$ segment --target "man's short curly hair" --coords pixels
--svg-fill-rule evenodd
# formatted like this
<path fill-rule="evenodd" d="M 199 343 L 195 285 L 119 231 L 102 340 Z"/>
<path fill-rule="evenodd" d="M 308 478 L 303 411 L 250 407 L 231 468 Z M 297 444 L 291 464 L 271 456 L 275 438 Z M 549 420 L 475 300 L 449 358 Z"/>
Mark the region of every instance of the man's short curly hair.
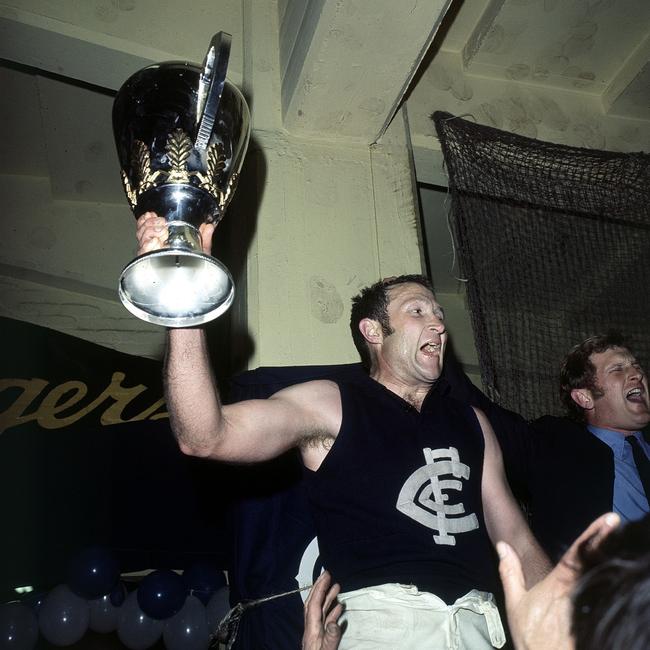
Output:
<path fill-rule="evenodd" d="M 591 336 L 571 349 L 565 358 L 560 371 L 560 393 L 561 399 L 570 417 L 581 422 L 585 420 L 584 410 L 574 401 L 571 395 L 572 390 L 585 388 L 590 390 L 596 398 L 603 395 L 596 382 L 596 369 L 589 357 L 596 353 L 601 353 L 615 347 L 629 349 L 622 335 L 614 330 L 607 333 Z"/>
<path fill-rule="evenodd" d="M 350 327 L 353 340 L 365 368 L 370 370 L 372 362 L 367 342 L 359 329 L 359 323 L 366 317 L 380 322 L 384 335 L 390 335 L 393 331 L 390 325 L 387 310 L 390 299 L 387 291 L 395 286 L 407 283 L 414 283 L 419 284 L 434 293 L 433 286 L 429 279 L 421 275 L 407 275 L 395 276 L 383 279 L 364 289 L 352 299 L 352 306 L 350 322 Z"/>

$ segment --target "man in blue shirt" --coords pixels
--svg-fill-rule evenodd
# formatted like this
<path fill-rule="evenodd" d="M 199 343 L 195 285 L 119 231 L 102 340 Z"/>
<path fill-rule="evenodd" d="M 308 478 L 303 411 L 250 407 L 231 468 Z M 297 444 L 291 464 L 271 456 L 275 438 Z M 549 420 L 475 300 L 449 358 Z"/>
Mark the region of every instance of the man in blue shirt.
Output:
<path fill-rule="evenodd" d="M 642 454 L 639 464 L 649 463 L 650 446 L 643 437 L 642 430 L 650 421 L 650 411 L 647 378 L 639 363 L 620 337 L 611 335 L 592 337 L 574 348 L 567 357 L 562 369 L 562 397 L 569 411 L 577 420 L 585 423 L 589 431 L 612 450 L 614 461 L 613 510 L 619 514 L 623 521 L 633 521 L 641 518 L 650 511 L 641 475 L 634 456 L 633 445 L 637 445 Z"/>
<path fill-rule="evenodd" d="M 618 333 L 590 337 L 573 348 L 566 357 L 560 372 L 561 397 L 570 416 L 562 418 L 545 416 L 529 423 L 520 416 L 494 404 L 467 380 L 449 376 L 453 396 L 466 399 L 486 412 L 501 444 L 508 477 L 515 493 L 526 506 L 532 530 L 552 560 L 557 561 L 588 524 L 602 514 L 612 510 L 620 515 L 623 521 L 637 520 L 650 511 L 647 484 L 644 490 L 642 461 L 649 462 L 650 446 L 642 431 L 650 422 L 650 400 L 647 377 L 632 352 Z M 638 443 L 637 455 L 639 460 L 635 461 L 631 439 Z"/>

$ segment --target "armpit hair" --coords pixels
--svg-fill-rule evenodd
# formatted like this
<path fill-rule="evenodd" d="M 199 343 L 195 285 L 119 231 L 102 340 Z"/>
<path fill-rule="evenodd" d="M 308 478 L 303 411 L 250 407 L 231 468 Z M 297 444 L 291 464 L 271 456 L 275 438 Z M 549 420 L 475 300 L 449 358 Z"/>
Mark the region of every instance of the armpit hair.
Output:
<path fill-rule="evenodd" d="M 331 449 L 332 446 L 335 439 L 331 434 L 320 431 L 312 433 L 301 441 L 300 446 L 301 449 L 308 448 L 317 448 L 321 447 L 327 450 Z"/>

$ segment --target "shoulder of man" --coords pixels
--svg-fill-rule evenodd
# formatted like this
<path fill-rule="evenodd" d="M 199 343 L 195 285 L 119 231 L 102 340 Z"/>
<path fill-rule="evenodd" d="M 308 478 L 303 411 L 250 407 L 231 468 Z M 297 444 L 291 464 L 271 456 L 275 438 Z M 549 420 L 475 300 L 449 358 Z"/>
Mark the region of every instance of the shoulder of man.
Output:
<path fill-rule="evenodd" d="M 536 433 L 544 435 L 549 435 L 560 434 L 565 435 L 568 433 L 577 434 L 579 435 L 588 433 L 585 425 L 567 417 L 562 417 L 546 415 L 531 421 L 531 429 Z"/>

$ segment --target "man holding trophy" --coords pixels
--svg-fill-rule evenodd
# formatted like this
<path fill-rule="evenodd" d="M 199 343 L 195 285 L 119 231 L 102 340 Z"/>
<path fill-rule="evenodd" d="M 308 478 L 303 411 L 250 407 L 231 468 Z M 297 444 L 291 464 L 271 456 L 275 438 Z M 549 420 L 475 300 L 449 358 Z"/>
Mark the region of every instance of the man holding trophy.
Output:
<path fill-rule="evenodd" d="M 484 414 L 447 396 L 441 375 L 447 334 L 442 310 L 427 279 L 420 276 L 403 276 L 377 282 L 353 299 L 351 330 L 369 375 L 353 381 L 313 380 L 283 389 L 269 398 L 222 405 L 211 366 L 205 333 L 201 325 L 222 313 L 232 301 L 227 271 L 209 255 L 212 232 L 235 186 L 228 176 L 237 173 L 245 138 L 238 129 L 247 121 L 236 94 L 226 84 L 213 119 L 214 130 L 200 140 L 201 106 L 210 106 L 210 92 L 198 92 L 193 126 L 184 126 L 178 110 L 143 100 L 144 85 L 132 84 L 133 116 L 120 122 L 129 142 L 122 159 L 125 187 L 137 218 L 138 257 L 124 270 L 119 293 L 134 315 L 169 327 L 164 377 L 172 429 L 183 453 L 233 463 L 254 463 L 271 459 L 292 448 L 299 449 L 324 564 L 343 591 L 338 598 L 345 608 L 341 648 L 487 648 L 504 646 L 506 639 L 493 594 L 499 585 L 493 548 L 497 541 L 504 540 L 520 555 L 529 587 L 543 577 L 551 566 L 527 526 L 505 478 L 499 446 Z M 156 126 L 137 129 L 138 120 L 151 110 Z"/>

